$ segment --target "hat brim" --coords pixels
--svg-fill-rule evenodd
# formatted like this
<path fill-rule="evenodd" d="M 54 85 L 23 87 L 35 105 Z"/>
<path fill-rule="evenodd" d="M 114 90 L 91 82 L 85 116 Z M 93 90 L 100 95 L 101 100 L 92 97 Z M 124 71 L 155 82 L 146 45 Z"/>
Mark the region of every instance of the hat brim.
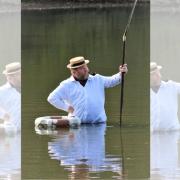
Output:
<path fill-rule="evenodd" d="M 5 70 L 1 73 L 5 75 L 10 75 L 15 74 L 21 71 L 21 69 L 11 72 L 8 72 Z"/>
<path fill-rule="evenodd" d="M 151 73 L 155 72 L 157 70 L 161 70 L 162 68 L 163 67 L 158 65 L 157 68 L 149 72 Z"/>
<path fill-rule="evenodd" d="M 81 64 L 82 65 L 74 66 L 72 67 L 70 63 L 69 65 L 68 63 L 67 68 L 71 69 L 75 69 L 89 63 L 89 60 L 85 60 L 85 63 Z"/>

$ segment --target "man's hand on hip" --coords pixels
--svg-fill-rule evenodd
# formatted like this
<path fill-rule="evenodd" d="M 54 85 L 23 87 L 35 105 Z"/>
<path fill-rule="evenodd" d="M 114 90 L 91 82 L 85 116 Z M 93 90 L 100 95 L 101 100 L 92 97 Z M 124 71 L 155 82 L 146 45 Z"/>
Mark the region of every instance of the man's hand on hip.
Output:
<path fill-rule="evenodd" d="M 74 108 L 71 106 L 69 106 L 68 111 L 68 113 L 73 113 L 74 112 Z"/>

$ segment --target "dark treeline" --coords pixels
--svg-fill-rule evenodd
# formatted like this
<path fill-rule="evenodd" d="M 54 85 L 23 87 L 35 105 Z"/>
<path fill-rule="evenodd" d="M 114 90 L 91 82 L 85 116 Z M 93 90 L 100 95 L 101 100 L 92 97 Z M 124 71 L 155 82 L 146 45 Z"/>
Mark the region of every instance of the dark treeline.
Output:
<path fill-rule="evenodd" d="M 35 2 L 40 3 L 38 2 L 45 3 L 131 3 L 135 1 L 133 0 L 24 0 L 20 1 L 23 3 L 30 2 Z M 148 2 L 151 0 L 137 0 L 140 2 Z"/>
<path fill-rule="evenodd" d="M 21 2 L 21 6 L 22 10 L 28 10 L 35 9 L 33 10 L 53 9 L 63 9 L 80 8 L 96 8 L 111 7 L 115 7 L 127 5 L 131 4 L 136 0 L 22 0 Z M 150 3 L 150 0 L 138 0 L 138 4 Z"/>

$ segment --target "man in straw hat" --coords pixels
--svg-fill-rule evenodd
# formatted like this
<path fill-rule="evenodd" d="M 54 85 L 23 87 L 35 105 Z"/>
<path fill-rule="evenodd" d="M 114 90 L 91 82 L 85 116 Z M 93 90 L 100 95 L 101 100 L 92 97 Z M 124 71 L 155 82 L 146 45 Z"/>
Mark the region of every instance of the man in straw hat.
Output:
<path fill-rule="evenodd" d="M 57 108 L 65 111 L 72 114 L 72 115 L 76 116 L 80 119 L 82 123 L 97 123 L 106 121 L 106 114 L 104 108 L 105 98 L 105 94 L 104 89 L 106 88 L 113 87 L 121 83 L 121 73 L 127 73 L 128 69 L 126 64 L 119 67 L 119 72 L 112 76 L 108 77 L 97 74 L 93 76 L 93 75 L 89 74 L 89 70 L 87 65 L 89 62 L 89 60 L 86 60 L 84 57 L 80 56 L 70 59 L 69 63 L 67 66 L 71 73 L 71 77 L 61 82 L 59 86 L 49 95 L 48 100 L 51 104 Z"/>
<path fill-rule="evenodd" d="M 21 66 L 19 62 L 12 62 L 14 63 L 7 64 L 3 73 L 6 77 L 7 81 L 4 85 L 0 87 L 0 117 L 1 121 L 4 120 L 4 125 L 10 125 L 14 128 L 19 131 L 21 127 Z"/>
<path fill-rule="evenodd" d="M 180 129 L 180 124 L 178 118 L 178 95 L 180 95 L 180 83 L 179 83 L 172 81 L 162 81 L 162 77 L 160 71 L 163 67 L 156 64 L 158 63 L 154 62 L 150 62 L 150 84 L 151 90 L 150 88 L 151 104 L 151 131 L 160 131 L 175 130 Z"/>

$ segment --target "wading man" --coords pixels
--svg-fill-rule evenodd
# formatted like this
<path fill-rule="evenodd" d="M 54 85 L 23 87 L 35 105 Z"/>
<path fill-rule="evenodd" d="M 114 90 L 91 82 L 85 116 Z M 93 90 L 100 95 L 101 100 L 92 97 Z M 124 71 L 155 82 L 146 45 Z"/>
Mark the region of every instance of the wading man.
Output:
<path fill-rule="evenodd" d="M 5 125 L 10 125 L 18 131 L 22 130 L 21 129 L 21 66 L 19 62 L 12 62 L 14 63 L 7 64 L 3 73 L 6 77 L 7 81 L 6 84 L 2 85 L 0 88 L 0 115 L 1 123 L 3 123 Z"/>
<path fill-rule="evenodd" d="M 151 88 L 150 93 L 151 99 L 151 131 L 160 131 L 175 130 L 180 129 L 180 124 L 178 118 L 178 95 L 180 95 L 180 83 L 179 83 L 172 81 L 162 81 L 161 76 L 160 70 L 162 67 L 158 65 L 154 62 L 151 62 L 150 67 L 150 84 Z"/>
<path fill-rule="evenodd" d="M 76 116 L 80 119 L 82 123 L 98 123 L 105 122 L 107 118 L 104 107 L 105 101 L 105 88 L 113 87 L 121 83 L 121 73 L 127 73 L 128 69 L 126 64 L 119 67 L 119 71 L 117 74 L 108 77 L 97 74 L 93 76 L 93 75 L 89 74 L 89 69 L 87 65 L 90 62 L 83 57 L 80 56 L 70 59 L 69 63 L 67 66 L 71 73 L 71 77 L 61 82 L 59 86 L 52 92 L 50 94 L 48 98 L 49 103 L 50 103 L 57 108 L 65 111 L 72 114 L 72 115 Z"/>

